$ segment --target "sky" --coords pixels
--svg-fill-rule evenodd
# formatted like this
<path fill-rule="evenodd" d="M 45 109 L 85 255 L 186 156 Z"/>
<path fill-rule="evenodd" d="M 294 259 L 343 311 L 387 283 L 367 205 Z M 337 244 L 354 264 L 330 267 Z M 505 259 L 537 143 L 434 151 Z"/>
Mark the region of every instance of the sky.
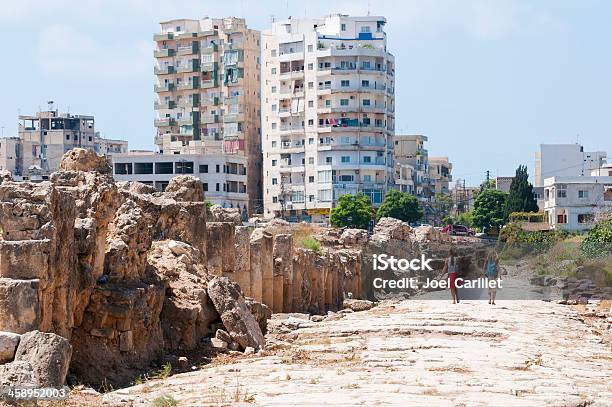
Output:
<path fill-rule="evenodd" d="M 395 0 L 308 1 L 280 0 L 238 1 L 153 0 L 1 0 L 0 24 L 3 52 L 0 74 L 4 79 L 0 101 L 0 124 L 4 137 L 17 135 L 17 114 L 33 114 L 52 100 L 61 111 L 95 115 L 96 127 L 104 137 L 128 139 L 131 149 L 152 149 L 154 132 L 153 34 L 159 30 L 159 22 L 175 18 L 189 18 L 238 16 L 246 18 L 249 27 L 262 30 L 268 28 L 273 15 L 276 19 L 325 16 L 336 11 L 352 15 L 384 15 L 387 19 L 388 49 L 396 56 L 396 134 L 425 134 L 429 139 L 427 146 L 430 156 L 449 156 L 453 166 L 453 179 L 466 179 L 466 185 L 479 185 L 488 169 L 492 177 L 513 175 L 518 164 L 525 164 L 533 173 L 534 153 L 542 143 L 582 143 L 587 151 L 602 150 L 612 153 L 612 2 L 603 0 Z"/>

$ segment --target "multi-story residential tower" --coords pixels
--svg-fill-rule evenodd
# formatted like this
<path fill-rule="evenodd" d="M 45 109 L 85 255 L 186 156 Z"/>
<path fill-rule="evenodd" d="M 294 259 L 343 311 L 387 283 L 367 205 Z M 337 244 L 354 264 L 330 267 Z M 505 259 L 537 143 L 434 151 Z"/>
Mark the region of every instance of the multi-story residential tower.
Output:
<path fill-rule="evenodd" d="M 436 194 L 440 193 L 445 194 L 449 194 L 449 182 L 452 181 L 452 163 L 450 163 L 448 157 L 429 157 L 428 162 L 429 178 L 431 183 L 432 193 Z"/>
<path fill-rule="evenodd" d="M 607 157 L 607 153 L 602 151 L 594 152 L 585 152 L 583 146 L 579 144 L 540 144 L 540 151 L 535 153 L 535 157 L 534 186 L 543 188 L 545 179 L 552 177 L 559 177 L 563 176 L 567 177 L 588 176 L 593 169 L 599 168 L 606 163 Z"/>
<path fill-rule="evenodd" d="M 336 14 L 320 19 L 291 19 L 273 23 L 272 28 L 262 33 L 262 117 L 264 164 L 264 195 L 265 215 L 318 220 L 324 220 L 341 195 L 361 192 L 369 196 L 375 206 L 381 203 L 387 190 L 393 186 L 393 159 L 395 63 L 393 55 L 388 52 L 384 16 L 350 17 L 346 15 Z"/>
<path fill-rule="evenodd" d="M 429 200 L 433 194 L 430 176 L 428 150 L 424 147 L 427 137 L 422 135 L 396 135 L 394 142 L 394 157 L 396 169 L 396 184 L 400 185 L 402 190 L 404 184 L 412 185 L 412 191 L 408 189 L 403 192 L 410 192 L 422 200 Z M 412 184 L 405 178 L 410 175 L 412 176 Z M 405 169 L 412 168 L 411 172 Z"/>
<path fill-rule="evenodd" d="M 260 116 L 260 32 L 248 29 L 244 19 L 238 18 L 213 19 L 204 18 L 200 20 L 188 19 L 173 20 L 161 23 L 161 33 L 154 36 L 157 46 L 155 53 L 157 82 L 154 88 L 158 98 L 155 103 L 157 135 L 155 142 L 161 155 L 171 154 L 188 155 L 197 158 L 199 173 L 206 189 L 212 183 L 215 187 L 206 191 L 207 198 L 213 202 L 254 212 L 262 210 Z M 141 175 L 160 175 L 157 185 L 162 188 L 167 181 L 164 176 L 186 172 L 182 165 L 179 172 L 172 165 L 175 159 L 165 160 L 162 156 L 148 161 L 170 162 L 169 166 L 151 166 L 151 171 Z M 222 170 L 214 175 L 215 182 L 208 182 L 207 172 L 217 168 Z M 194 173 L 194 161 L 190 159 L 187 172 Z"/>

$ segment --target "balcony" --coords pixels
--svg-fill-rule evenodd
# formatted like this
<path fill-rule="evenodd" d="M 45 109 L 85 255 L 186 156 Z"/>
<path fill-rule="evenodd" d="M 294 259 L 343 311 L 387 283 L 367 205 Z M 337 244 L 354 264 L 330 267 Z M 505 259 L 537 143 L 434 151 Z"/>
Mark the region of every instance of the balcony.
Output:
<path fill-rule="evenodd" d="M 187 46 L 179 47 L 176 53 L 180 56 L 195 54 L 199 53 L 199 43 L 194 41 L 191 46 Z"/>
<path fill-rule="evenodd" d="M 179 67 L 176 69 L 178 73 L 197 72 L 201 71 L 200 70 L 200 66 L 199 61 L 198 59 L 193 59 L 186 65 L 188 66 L 183 66 Z"/>
<path fill-rule="evenodd" d="M 171 57 L 175 56 L 176 53 L 174 49 L 166 48 L 164 49 L 159 49 L 154 51 L 154 57 L 159 58 L 167 57 Z"/>
<path fill-rule="evenodd" d="M 218 62 L 202 62 L 201 65 L 201 71 L 204 72 L 209 72 L 216 71 L 218 68 Z"/>
<path fill-rule="evenodd" d="M 280 72 L 279 79 L 282 80 L 301 79 L 304 75 L 304 70 L 293 70 L 295 71 Z"/>
<path fill-rule="evenodd" d="M 175 84 L 170 82 L 162 85 L 155 85 L 154 87 L 154 91 L 157 92 L 167 92 L 174 91 L 175 89 Z"/>
<path fill-rule="evenodd" d="M 209 45 L 209 46 L 201 48 L 200 52 L 203 54 L 209 54 L 214 53 L 218 51 L 218 45 L 214 44 Z"/>
<path fill-rule="evenodd" d="M 179 107 L 188 108 L 200 107 L 200 99 L 199 94 L 193 94 L 191 98 L 187 98 L 181 99 L 181 100 L 178 104 Z"/>
<path fill-rule="evenodd" d="M 295 125 L 282 125 L 281 124 L 280 129 L 281 134 L 305 133 L 305 129 L 303 126 Z"/>
<path fill-rule="evenodd" d="M 195 118 L 191 116 L 186 116 L 188 117 L 184 117 L 177 119 L 177 124 L 180 126 L 193 126 L 196 122 Z"/>
<path fill-rule="evenodd" d="M 156 101 L 154 104 L 154 106 L 155 110 L 166 109 L 172 109 L 176 108 L 176 102 L 171 100 L 167 100 L 169 101 Z"/>
<path fill-rule="evenodd" d="M 219 104 L 219 98 L 217 97 L 214 97 L 210 98 L 203 98 L 201 101 L 201 106 L 218 106 Z"/>
<path fill-rule="evenodd" d="M 177 85 L 177 89 L 180 90 L 192 90 L 199 89 L 200 87 L 199 77 L 193 77 L 191 81 L 181 82 L 181 83 Z"/>
<path fill-rule="evenodd" d="M 165 41 L 174 39 L 174 33 L 170 32 L 169 33 L 161 34 L 155 34 L 153 37 L 154 41 Z"/>
<path fill-rule="evenodd" d="M 154 74 L 159 75 L 173 74 L 175 73 L 175 69 L 174 66 L 157 67 L 157 65 L 154 69 Z"/>
<path fill-rule="evenodd" d="M 205 114 L 201 116 L 201 123 L 206 124 L 210 124 L 219 123 L 219 115 L 207 114 Z"/>
<path fill-rule="evenodd" d="M 218 86 L 218 81 L 215 79 L 209 79 L 205 80 L 202 80 L 201 84 L 201 88 L 205 89 L 208 88 L 213 88 Z"/>
<path fill-rule="evenodd" d="M 176 124 L 176 120 L 173 118 L 163 118 L 161 119 L 155 119 L 154 122 L 155 127 L 160 127 L 175 126 Z"/>
<path fill-rule="evenodd" d="M 244 95 L 235 95 L 237 96 L 228 97 L 224 98 L 223 102 L 224 102 L 225 105 L 236 105 L 244 103 Z"/>
<path fill-rule="evenodd" d="M 223 122 L 226 123 L 230 123 L 243 122 L 244 120 L 244 114 L 242 113 L 238 113 L 234 114 L 225 114 L 223 117 Z"/>

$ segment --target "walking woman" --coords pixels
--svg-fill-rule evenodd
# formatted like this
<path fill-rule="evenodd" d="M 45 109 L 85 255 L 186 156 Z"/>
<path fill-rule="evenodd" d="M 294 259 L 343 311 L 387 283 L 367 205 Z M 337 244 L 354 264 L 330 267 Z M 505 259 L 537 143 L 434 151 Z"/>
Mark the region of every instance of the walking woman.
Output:
<path fill-rule="evenodd" d="M 484 264 L 483 270 L 485 277 L 489 280 L 496 280 L 499 275 L 499 258 L 495 250 L 491 250 L 488 254 Z M 495 305 L 495 301 L 497 288 L 492 286 L 488 280 L 487 282 L 489 286 L 488 290 L 489 300 L 489 304 Z"/>
<path fill-rule="evenodd" d="M 445 262 L 444 271 L 448 274 L 448 278 L 453 304 L 460 302 L 457 291 L 457 286 L 456 282 L 457 274 L 457 263 L 456 252 L 454 248 L 450 248 L 449 255 Z"/>

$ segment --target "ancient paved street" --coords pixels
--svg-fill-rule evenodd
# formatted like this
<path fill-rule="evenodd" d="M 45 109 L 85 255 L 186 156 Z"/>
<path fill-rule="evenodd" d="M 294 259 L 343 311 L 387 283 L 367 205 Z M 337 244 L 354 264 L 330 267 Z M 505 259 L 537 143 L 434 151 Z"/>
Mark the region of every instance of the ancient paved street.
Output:
<path fill-rule="evenodd" d="M 290 316 L 282 325 L 297 328 L 282 334 L 268 334 L 269 347 L 263 355 L 241 356 L 221 358 L 202 370 L 153 381 L 105 395 L 104 401 L 123 404 L 146 405 L 162 395 L 170 395 L 182 405 L 209 405 L 232 404 L 259 405 L 335 405 L 514 406 L 597 406 L 612 405 L 612 357 L 610 346 L 581 321 L 572 307 L 540 301 L 500 301 L 495 308 L 482 301 L 467 301 L 455 306 L 446 301 L 418 300 L 393 304 L 383 303 L 368 311 L 347 314 L 342 319 L 312 322 Z"/>

